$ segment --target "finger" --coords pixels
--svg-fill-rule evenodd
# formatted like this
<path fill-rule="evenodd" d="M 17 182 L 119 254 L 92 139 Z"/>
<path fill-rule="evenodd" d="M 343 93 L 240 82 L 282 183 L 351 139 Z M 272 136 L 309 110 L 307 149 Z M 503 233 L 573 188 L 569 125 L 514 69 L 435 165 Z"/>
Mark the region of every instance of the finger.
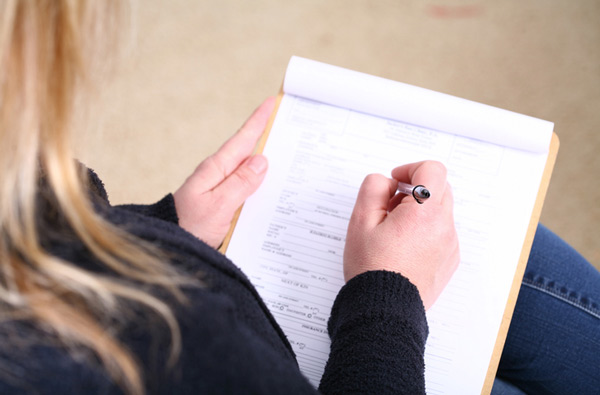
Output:
<path fill-rule="evenodd" d="M 195 171 L 195 175 L 201 178 L 202 184 L 210 189 L 218 184 L 225 178 L 236 170 L 244 160 L 245 160 L 253 153 L 254 149 L 264 130 L 275 105 L 275 99 L 271 97 L 263 102 L 248 119 L 235 135 L 234 135 L 223 144 L 216 153 L 212 155 L 200 164 Z"/>
<path fill-rule="evenodd" d="M 275 104 L 275 99 L 271 97 L 264 101 L 255 111 L 238 131 L 238 132 L 225 142 L 215 155 L 227 166 L 226 173 L 228 174 L 234 171 L 253 151 L 266 126 Z"/>
<path fill-rule="evenodd" d="M 409 164 L 392 169 L 392 177 L 398 181 L 405 182 L 415 185 L 425 185 L 431 193 L 431 197 L 427 200 L 441 203 L 444 195 L 447 183 L 446 179 L 447 175 L 446 167 L 440 162 L 434 161 L 423 161 Z"/>
<path fill-rule="evenodd" d="M 265 156 L 259 154 L 251 157 L 243 163 L 220 184 L 211 192 L 214 194 L 214 201 L 219 203 L 224 216 L 229 217 L 244 203 L 246 199 L 258 189 L 264 178 L 268 167 L 268 163 Z M 228 222 L 231 218 L 224 218 Z"/>
<path fill-rule="evenodd" d="M 350 226 L 357 227 L 363 230 L 368 230 L 373 228 L 382 222 L 386 217 L 390 200 L 396 191 L 397 182 L 378 174 L 371 174 L 365 178 L 360 188 L 350 222 Z"/>
<path fill-rule="evenodd" d="M 403 182 L 407 183 L 411 181 L 412 176 L 416 169 L 424 163 L 424 161 L 416 162 L 407 164 L 397 167 L 392 170 L 392 177 L 397 180 Z"/>

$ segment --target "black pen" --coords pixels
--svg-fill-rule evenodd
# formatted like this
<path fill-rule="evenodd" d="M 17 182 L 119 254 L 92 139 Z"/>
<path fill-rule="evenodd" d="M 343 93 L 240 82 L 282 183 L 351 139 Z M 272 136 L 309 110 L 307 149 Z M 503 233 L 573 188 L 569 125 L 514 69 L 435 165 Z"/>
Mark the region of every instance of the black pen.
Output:
<path fill-rule="evenodd" d="M 412 195 L 417 202 L 417 203 L 421 204 L 431 196 L 431 194 L 427 188 L 422 185 L 418 185 L 414 186 L 406 183 L 398 182 L 397 192 L 407 195 Z"/>

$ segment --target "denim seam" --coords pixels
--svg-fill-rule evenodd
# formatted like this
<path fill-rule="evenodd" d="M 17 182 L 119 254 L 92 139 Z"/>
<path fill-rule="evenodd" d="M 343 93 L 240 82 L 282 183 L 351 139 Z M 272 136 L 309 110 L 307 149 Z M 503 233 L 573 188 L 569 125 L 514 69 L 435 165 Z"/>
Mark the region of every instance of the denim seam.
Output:
<path fill-rule="evenodd" d="M 584 311 L 596 318 L 600 320 L 600 312 L 586 306 L 579 302 L 574 301 L 571 299 L 562 295 L 558 294 L 548 287 L 541 286 L 528 280 L 529 279 L 523 279 L 523 285 L 542 292 Z"/>

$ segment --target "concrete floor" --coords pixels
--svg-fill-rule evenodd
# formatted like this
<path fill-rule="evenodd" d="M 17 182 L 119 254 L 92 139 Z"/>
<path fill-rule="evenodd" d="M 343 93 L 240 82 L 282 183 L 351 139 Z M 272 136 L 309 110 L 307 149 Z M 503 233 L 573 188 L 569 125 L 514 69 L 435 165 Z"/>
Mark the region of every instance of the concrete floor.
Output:
<path fill-rule="evenodd" d="M 103 177 L 113 203 L 154 201 L 175 189 L 203 158 L 215 151 L 242 123 L 263 98 L 278 92 L 290 55 L 297 55 L 451 94 L 555 122 L 555 129 L 562 143 L 541 220 L 600 268 L 600 156 L 597 152 L 600 147 L 600 1 L 510 0 L 499 1 L 468 0 L 305 0 L 293 2 L 282 0 L 197 0 L 146 0 L 137 3 L 137 49 L 127 58 L 113 84 L 106 88 L 105 121 L 101 132 L 88 137 L 79 157 Z"/>

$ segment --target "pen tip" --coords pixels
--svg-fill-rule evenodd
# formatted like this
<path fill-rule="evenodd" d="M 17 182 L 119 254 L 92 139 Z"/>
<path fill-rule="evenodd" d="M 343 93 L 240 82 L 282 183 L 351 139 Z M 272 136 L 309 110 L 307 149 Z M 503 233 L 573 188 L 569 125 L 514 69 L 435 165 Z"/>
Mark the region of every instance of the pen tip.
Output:
<path fill-rule="evenodd" d="M 430 197 L 430 193 L 429 190 L 425 189 L 424 188 L 421 192 L 421 195 L 422 193 L 423 197 L 428 198 Z"/>

